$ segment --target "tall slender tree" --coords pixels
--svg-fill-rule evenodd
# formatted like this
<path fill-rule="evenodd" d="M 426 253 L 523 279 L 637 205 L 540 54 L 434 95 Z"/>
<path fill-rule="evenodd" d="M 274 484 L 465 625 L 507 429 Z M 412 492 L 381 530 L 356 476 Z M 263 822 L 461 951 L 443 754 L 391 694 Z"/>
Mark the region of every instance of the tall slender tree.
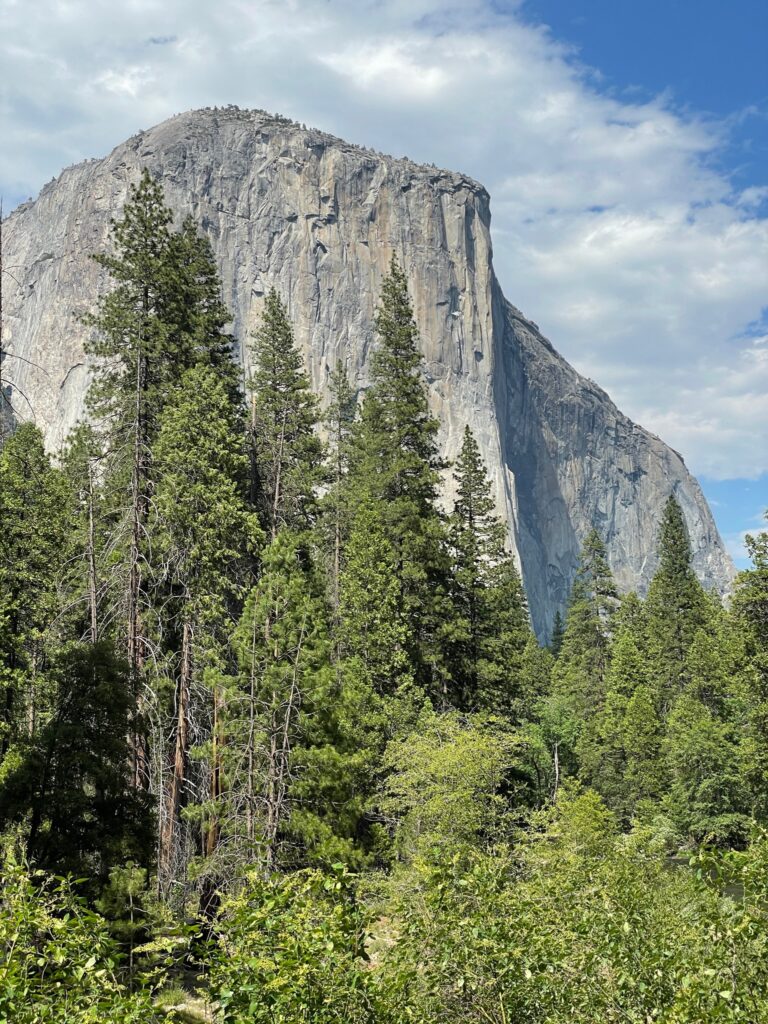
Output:
<path fill-rule="evenodd" d="M 68 543 L 67 530 L 68 490 L 62 474 L 52 467 L 40 430 L 32 424 L 22 424 L 8 439 L 0 452 L 0 689 L 2 704 L 0 711 L 0 755 L 5 755 L 15 738 L 34 736 L 46 700 L 44 681 L 52 653 L 61 641 L 56 626 L 59 615 L 59 587 L 67 557 Z"/>
<path fill-rule="evenodd" d="M 408 293 L 405 274 L 394 257 L 382 286 L 382 296 L 376 319 L 378 343 L 372 359 L 372 383 L 362 405 L 361 416 L 354 429 L 350 466 L 350 485 L 356 497 L 356 507 L 377 518 L 386 541 L 393 554 L 399 592 L 399 612 L 414 677 L 437 693 L 444 689 L 445 673 L 439 639 L 446 610 L 446 565 L 444 527 L 437 505 L 440 471 L 445 467 L 437 452 L 437 422 L 430 412 L 418 344 L 418 333 Z"/>
<path fill-rule="evenodd" d="M 120 592 L 117 598 L 137 710 L 141 709 L 143 688 L 142 676 L 149 649 L 145 613 L 148 602 L 147 525 L 154 483 L 152 458 L 159 420 L 169 393 L 185 369 L 199 363 L 212 364 L 231 377 L 226 366 L 232 340 L 223 332 L 227 316 L 215 292 L 216 274 L 209 245 L 196 237 L 189 221 L 178 234 L 171 231 L 172 213 L 165 205 L 161 188 L 145 170 L 138 185 L 132 187 L 121 219 L 112 223 L 113 253 L 94 256 L 116 285 L 100 299 L 96 312 L 85 319 L 94 332 L 87 348 L 98 360 L 88 398 L 91 411 L 104 430 L 106 451 L 105 472 L 120 556 L 112 570 Z M 138 714 L 135 731 L 134 750 L 136 784 L 147 785 L 149 765 L 146 741 Z"/>
<path fill-rule="evenodd" d="M 512 557 L 505 549 L 506 531 L 496 512 L 485 467 L 472 432 L 467 425 L 454 471 L 456 497 L 449 523 L 449 542 L 452 565 L 450 589 L 453 609 L 448 640 L 459 706 L 466 709 L 510 707 L 515 698 L 514 687 L 519 686 L 522 655 L 530 635 L 526 604 L 521 581 Z"/>
<path fill-rule="evenodd" d="M 664 705 L 668 709 L 674 701 L 675 696 L 685 684 L 685 668 L 686 656 L 697 630 L 706 625 L 711 607 L 691 565 L 692 555 L 688 533 L 681 507 L 671 494 L 664 508 L 660 524 L 658 549 L 659 567 L 650 585 L 646 605 L 648 623 L 649 653 L 653 676 Z"/>
<path fill-rule="evenodd" d="M 153 538 L 154 605 L 159 609 L 159 630 L 175 682 L 173 740 L 169 774 L 162 789 L 159 853 L 161 880 L 166 887 L 173 881 L 176 862 L 184 851 L 178 834 L 182 825 L 181 810 L 191 790 L 189 749 L 194 736 L 198 743 L 208 740 L 219 696 L 209 686 L 217 674 L 229 670 L 228 638 L 241 612 L 262 534 L 257 517 L 247 506 L 248 461 L 241 405 L 233 402 L 226 383 L 212 366 L 200 366 L 187 370 L 167 400 L 160 421 L 155 450 L 156 486 L 148 530 Z M 218 766 L 208 764 L 207 771 L 213 776 Z"/>
<path fill-rule="evenodd" d="M 322 443 L 317 433 L 319 414 L 318 402 L 311 390 L 301 354 L 297 348 L 286 308 L 276 291 L 272 289 L 267 296 L 260 326 L 254 335 L 252 346 L 253 372 L 248 385 L 251 398 L 251 438 L 253 457 L 252 475 L 253 499 L 260 509 L 265 528 L 273 540 L 282 528 L 305 529 L 314 521 L 316 510 L 316 487 L 323 475 Z"/>
<path fill-rule="evenodd" d="M 338 626 L 340 600 L 340 582 L 342 571 L 343 551 L 350 527 L 350 512 L 352 501 L 348 485 L 350 454 L 353 427 L 357 412 L 357 400 L 342 363 L 339 361 L 330 376 L 330 401 L 325 414 L 325 422 L 328 433 L 328 449 L 330 486 L 323 502 L 325 531 L 330 551 L 331 595 L 335 621 Z"/>
<path fill-rule="evenodd" d="M 226 727 L 230 740 L 225 753 L 228 788 L 221 796 L 220 822 L 230 836 L 229 848 L 246 859 L 256 858 L 267 875 L 281 863 L 293 798 L 293 784 L 302 767 L 295 756 L 305 734 L 305 719 L 315 713 L 317 699 L 326 686 L 330 670 L 330 642 L 326 610 L 309 572 L 303 539 L 284 528 L 264 551 L 261 577 L 248 598 L 235 638 L 241 671 L 236 691 L 229 694 Z"/>
<path fill-rule="evenodd" d="M 614 615 L 619 604 L 615 583 L 608 563 L 605 546 L 594 528 L 586 537 L 571 592 L 561 650 L 553 669 L 549 708 L 552 735 L 559 734 L 558 755 L 566 768 L 576 771 L 576 754 L 582 731 L 603 705 L 605 694 L 605 678 L 610 662 L 610 645 Z"/>

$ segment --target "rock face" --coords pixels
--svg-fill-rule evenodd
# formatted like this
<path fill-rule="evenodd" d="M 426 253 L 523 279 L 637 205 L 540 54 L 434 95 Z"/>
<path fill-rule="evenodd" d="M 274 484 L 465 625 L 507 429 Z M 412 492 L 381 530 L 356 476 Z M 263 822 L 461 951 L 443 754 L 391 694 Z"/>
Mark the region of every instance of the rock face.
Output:
<path fill-rule="evenodd" d="M 89 370 L 82 348 L 88 334 L 78 319 L 110 284 L 88 255 L 106 248 L 109 224 L 145 165 L 162 179 L 168 203 L 180 216 L 190 212 L 212 241 L 246 365 L 248 335 L 257 323 L 265 292 L 274 285 L 287 302 L 315 389 L 322 392 L 339 358 L 360 391 L 366 387 L 375 309 L 382 277 L 394 252 L 407 272 L 421 336 L 431 404 L 442 425 L 442 445 L 448 458 L 456 454 L 465 424 L 472 426 L 490 471 L 500 512 L 506 516 L 525 580 L 534 624 L 540 638 L 548 635 L 556 609 L 564 607 L 583 538 L 594 524 L 603 537 L 620 587 L 643 591 L 653 572 L 656 528 L 662 505 L 673 490 L 684 509 L 698 573 L 706 586 L 726 590 L 733 570 L 700 489 L 677 454 L 620 413 L 604 392 L 570 368 L 531 322 L 506 301 L 493 273 L 488 192 L 465 176 L 386 157 L 267 114 L 227 108 L 182 114 L 121 144 L 106 158 L 70 167 L 4 223 L 5 264 L 15 270 L 5 296 L 6 377 L 12 377 L 18 418 L 36 417 L 54 448 L 82 412 Z"/>

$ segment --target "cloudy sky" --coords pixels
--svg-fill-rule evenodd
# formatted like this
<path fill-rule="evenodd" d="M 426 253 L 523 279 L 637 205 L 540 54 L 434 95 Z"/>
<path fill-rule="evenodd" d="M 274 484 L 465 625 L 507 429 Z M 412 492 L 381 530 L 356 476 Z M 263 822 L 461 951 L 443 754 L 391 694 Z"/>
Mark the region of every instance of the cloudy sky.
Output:
<path fill-rule="evenodd" d="M 742 531 L 758 528 L 768 501 L 768 61 L 768 3 L 758 0 L 547 0 L 91 0 L 0 0 L 0 191 L 9 210 L 73 161 L 103 155 L 129 135 L 183 109 L 232 103 L 281 113 L 374 148 L 463 171 L 482 181 L 491 192 L 496 268 L 507 297 L 526 312 L 575 366 L 603 386 L 626 412 L 679 450 L 700 479 L 735 555 Z"/>

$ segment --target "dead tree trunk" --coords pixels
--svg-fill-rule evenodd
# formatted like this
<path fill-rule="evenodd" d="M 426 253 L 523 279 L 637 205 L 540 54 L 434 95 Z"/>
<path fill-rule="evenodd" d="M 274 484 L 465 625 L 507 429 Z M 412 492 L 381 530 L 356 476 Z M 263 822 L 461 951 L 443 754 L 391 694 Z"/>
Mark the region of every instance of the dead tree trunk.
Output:
<path fill-rule="evenodd" d="M 176 720 L 174 750 L 171 774 L 165 801 L 165 811 L 161 830 L 158 868 L 161 876 L 161 882 L 167 887 L 171 881 L 187 773 L 189 742 L 189 709 L 192 674 L 192 631 L 190 623 L 185 621 L 183 625 L 181 659 L 176 691 Z"/>

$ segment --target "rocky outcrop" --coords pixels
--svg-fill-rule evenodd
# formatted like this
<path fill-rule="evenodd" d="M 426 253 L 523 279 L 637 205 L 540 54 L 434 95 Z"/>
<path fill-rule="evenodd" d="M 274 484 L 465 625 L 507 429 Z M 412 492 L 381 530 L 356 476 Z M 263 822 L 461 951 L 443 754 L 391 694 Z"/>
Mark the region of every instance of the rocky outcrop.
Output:
<path fill-rule="evenodd" d="M 499 509 L 506 516 L 520 561 L 538 634 L 547 636 L 555 610 L 564 605 L 584 535 L 595 524 L 606 541 L 611 563 L 621 588 L 643 590 L 653 572 L 656 526 L 663 502 L 673 490 L 684 508 L 700 577 L 707 586 L 726 590 L 733 571 L 702 493 L 678 454 L 621 414 L 602 390 L 573 371 L 529 320 L 506 301 L 493 273 L 488 193 L 468 177 L 387 157 L 267 114 L 227 108 L 182 114 L 125 142 L 104 159 L 72 166 L 9 216 L 4 226 L 5 260 L 16 276 L 5 296 L 6 375 L 14 378 L 17 415 L 36 418 L 55 447 L 82 412 L 88 374 L 81 317 L 110 283 L 89 256 L 106 246 L 110 217 L 120 210 L 130 185 L 145 166 L 162 179 L 168 202 L 180 216 L 191 212 L 214 246 L 243 361 L 248 364 L 247 338 L 258 319 L 266 291 L 274 285 L 287 301 L 315 388 L 322 393 L 337 359 L 341 359 L 360 392 L 366 387 L 379 285 L 393 252 L 407 270 L 422 341 L 431 405 L 441 424 L 442 445 L 448 458 L 456 453 L 465 424 L 472 425 L 492 476 Z"/>

